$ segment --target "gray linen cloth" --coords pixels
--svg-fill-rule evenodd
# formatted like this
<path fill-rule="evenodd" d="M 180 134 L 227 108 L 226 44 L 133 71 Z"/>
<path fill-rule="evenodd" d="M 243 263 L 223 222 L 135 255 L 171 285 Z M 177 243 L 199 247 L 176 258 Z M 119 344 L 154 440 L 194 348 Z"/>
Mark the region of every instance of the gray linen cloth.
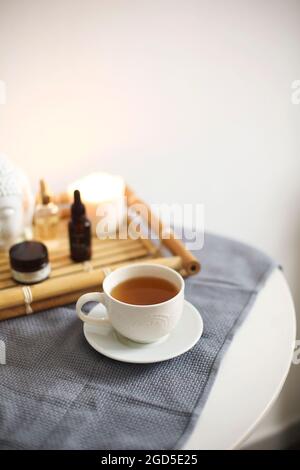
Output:
<path fill-rule="evenodd" d="M 241 243 L 213 235 L 206 235 L 204 248 L 197 254 L 202 264 L 201 273 L 186 280 L 186 298 L 200 310 L 204 323 L 204 334 L 192 350 L 175 359 L 155 364 L 141 365 L 120 363 L 107 358 L 93 350 L 84 339 L 81 322 L 76 315 L 74 305 L 53 309 L 37 314 L 0 322 L 0 340 L 5 341 L 7 352 L 7 365 L 0 365 L 0 449 L 161 449 L 180 448 L 191 433 L 204 405 L 218 370 L 220 362 L 237 329 L 249 311 L 257 295 L 275 264 L 271 259 L 259 251 Z"/>

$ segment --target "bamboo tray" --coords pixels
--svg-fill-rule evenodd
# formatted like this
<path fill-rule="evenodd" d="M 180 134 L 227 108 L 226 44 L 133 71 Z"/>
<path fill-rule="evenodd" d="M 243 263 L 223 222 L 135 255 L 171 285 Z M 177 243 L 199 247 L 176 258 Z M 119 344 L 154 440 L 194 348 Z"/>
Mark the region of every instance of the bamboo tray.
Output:
<path fill-rule="evenodd" d="M 59 238 L 53 242 L 47 243 L 50 262 L 52 267 L 50 278 L 41 283 L 27 286 L 16 283 L 11 277 L 8 254 L 4 253 L 0 254 L 0 320 L 11 318 L 40 311 L 74 302 L 84 293 L 95 290 L 100 290 L 104 278 L 112 270 L 120 266 L 131 263 L 146 262 L 163 264 L 181 272 L 185 276 L 198 273 L 200 266 L 199 262 L 172 233 L 167 240 L 161 239 L 160 241 L 169 251 L 167 257 L 151 240 L 141 237 L 137 239 L 113 239 L 100 240 L 93 236 L 92 257 L 90 261 L 82 263 L 74 263 L 69 256 L 69 244 L 67 234 L 67 222 L 64 218 L 60 224 Z M 127 188 L 127 199 L 128 205 L 136 203 L 143 204 L 146 208 L 153 221 L 154 217 L 149 208 L 144 202 L 137 198 L 133 191 Z M 156 219 L 157 230 L 160 238 L 163 230 L 163 225 L 160 220 Z M 63 215 L 68 216 L 67 211 Z"/>

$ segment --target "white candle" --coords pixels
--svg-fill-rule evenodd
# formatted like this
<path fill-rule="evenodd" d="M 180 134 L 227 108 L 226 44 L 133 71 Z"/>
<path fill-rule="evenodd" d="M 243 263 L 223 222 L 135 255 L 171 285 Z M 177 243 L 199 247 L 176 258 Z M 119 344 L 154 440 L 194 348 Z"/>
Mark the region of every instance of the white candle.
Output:
<path fill-rule="evenodd" d="M 91 221 L 93 226 L 93 233 L 97 229 L 97 234 L 103 236 L 106 234 L 110 235 L 117 231 L 119 225 L 123 222 L 125 214 L 124 193 L 125 195 L 125 184 L 123 178 L 119 176 L 101 172 L 96 172 L 71 183 L 68 188 L 68 192 L 71 196 L 76 188 L 80 191 L 82 200 L 86 207 L 87 215 Z"/>

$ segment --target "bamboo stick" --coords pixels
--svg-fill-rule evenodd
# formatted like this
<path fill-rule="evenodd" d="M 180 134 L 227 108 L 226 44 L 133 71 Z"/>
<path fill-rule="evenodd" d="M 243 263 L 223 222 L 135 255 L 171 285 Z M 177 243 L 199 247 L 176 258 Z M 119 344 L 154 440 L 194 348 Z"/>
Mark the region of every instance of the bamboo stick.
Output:
<path fill-rule="evenodd" d="M 69 304 L 76 302 L 79 297 L 85 293 L 89 292 L 94 289 L 91 285 L 91 288 L 84 290 L 49 299 L 46 299 L 38 302 L 34 302 L 30 305 L 33 311 L 32 314 L 38 313 L 44 310 L 50 309 Z M 0 311 L 0 321 L 16 317 L 22 316 L 26 314 L 24 304 L 19 306 L 15 306 L 10 308 L 4 309 Z M 96 285 L 94 288 L 99 288 Z"/>
<path fill-rule="evenodd" d="M 174 233 L 168 229 L 168 234 L 169 238 L 163 238 L 164 226 L 161 220 L 152 212 L 150 207 L 143 201 L 137 197 L 135 193 L 127 185 L 126 192 L 128 206 L 135 204 L 143 205 L 145 207 L 147 214 L 147 220 L 148 226 L 153 228 L 157 230 L 159 237 L 164 245 L 170 250 L 172 254 L 179 256 L 182 258 L 184 268 L 186 269 L 187 273 L 191 275 L 195 274 L 199 272 L 201 267 L 199 262 L 195 256 L 187 249 L 182 241 L 176 238 Z"/>
<path fill-rule="evenodd" d="M 141 243 L 144 245 L 148 252 L 150 254 L 153 256 L 157 256 L 161 255 L 158 247 L 153 244 L 150 239 L 145 238 L 141 238 Z"/>
<path fill-rule="evenodd" d="M 11 279 L 13 278 L 8 278 L 0 282 L 0 290 L 7 289 L 15 286 L 16 284 L 16 282 Z M 2 294 L 1 292 L 0 296 Z"/>
<path fill-rule="evenodd" d="M 113 255 L 104 256 L 98 260 L 94 260 L 88 261 L 88 265 L 93 269 L 95 269 L 99 267 L 117 263 L 124 261 L 142 257 L 146 257 L 148 253 L 145 248 L 141 248 L 137 250 L 131 250 L 130 252 L 126 251 L 112 256 Z M 86 264 L 82 263 L 73 263 L 64 267 L 57 267 L 54 271 L 53 269 L 53 274 L 51 278 L 55 276 L 63 276 L 83 271 Z"/>
<path fill-rule="evenodd" d="M 7 279 L 11 277 L 11 271 L 9 265 L 6 265 L 8 266 L 4 269 L 0 271 L 0 281 Z"/>
<path fill-rule="evenodd" d="M 127 244 L 121 245 L 116 241 L 114 246 L 110 246 L 107 250 L 93 250 L 92 255 L 92 261 L 99 260 L 103 258 L 107 258 L 107 257 L 116 255 L 119 253 L 124 253 L 145 248 L 143 244 L 139 241 L 135 241 Z M 50 255 L 50 260 L 51 264 L 54 269 L 57 267 L 66 266 L 74 263 L 68 254 L 60 255 Z"/>
<path fill-rule="evenodd" d="M 145 247 L 149 253 L 150 254 L 156 257 L 161 256 L 161 254 L 159 248 L 160 247 L 155 246 L 151 240 L 151 239 L 144 237 L 142 237 L 138 239 Z M 128 226 L 131 221 L 131 217 L 127 215 L 127 224 Z"/>

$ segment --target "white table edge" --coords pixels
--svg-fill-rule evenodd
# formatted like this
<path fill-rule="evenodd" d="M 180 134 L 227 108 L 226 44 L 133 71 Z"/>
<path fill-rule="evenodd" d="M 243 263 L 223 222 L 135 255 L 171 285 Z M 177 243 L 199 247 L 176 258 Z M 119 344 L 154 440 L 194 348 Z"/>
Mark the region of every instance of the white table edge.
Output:
<path fill-rule="evenodd" d="M 270 400 L 267 406 L 263 409 L 261 413 L 257 418 L 255 422 L 247 429 L 242 437 L 233 445 L 232 450 L 238 449 L 247 439 L 270 410 L 282 391 L 284 385 L 290 369 L 292 362 L 294 350 L 294 344 L 292 344 L 290 355 L 290 360 L 289 365 L 286 370 L 286 372 L 278 386 Z M 290 304 L 290 308 L 292 312 L 293 326 L 292 326 L 294 333 L 294 339 L 296 339 L 296 331 L 297 327 L 296 320 L 296 313 L 294 304 L 292 296 L 289 287 L 285 278 L 281 271 L 277 270 L 281 275 L 283 283 L 283 287 L 286 291 L 287 300 Z"/>
<path fill-rule="evenodd" d="M 269 410 L 280 393 L 285 382 L 292 360 L 295 343 L 296 331 L 296 314 L 290 290 L 283 274 L 279 269 L 275 269 L 258 295 L 251 310 L 237 332 L 222 361 L 220 368 L 205 405 L 193 431 L 182 449 L 219 449 L 230 450 L 239 448 L 252 432 Z M 246 410 L 247 415 L 242 423 L 243 404 L 245 405 L 245 390 L 241 389 L 243 382 L 247 385 L 256 386 L 253 380 L 257 378 L 255 360 L 260 358 L 259 354 L 263 353 L 265 358 L 260 365 L 273 360 L 274 348 L 267 348 L 275 340 L 278 344 L 283 334 L 285 339 L 275 351 L 277 355 L 275 362 L 278 366 L 270 380 L 266 376 L 264 385 L 258 392 L 258 400 L 252 399 L 253 410 Z M 236 420 L 240 421 L 237 425 L 228 414 L 234 410 L 235 403 L 234 398 L 239 401 L 239 392 L 243 392 L 244 396 L 241 397 L 240 414 L 236 412 Z M 240 381 L 242 385 L 236 384 L 232 388 L 232 380 L 239 381 L 239 372 L 243 376 Z M 257 351 L 253 346 L 252 338 L 254 334 L 257 342 Z M 221 424 L 217 430 L 220 413 L 223 413 Z M 248 376 L 243 361 L 247 362 L 248 358 Z M 266 331 L 257 330 L 259 326 Z M 225 433 L 227 422 L 229 430 Z M 223 388 L 227 388 L 226 393 Z"/>

